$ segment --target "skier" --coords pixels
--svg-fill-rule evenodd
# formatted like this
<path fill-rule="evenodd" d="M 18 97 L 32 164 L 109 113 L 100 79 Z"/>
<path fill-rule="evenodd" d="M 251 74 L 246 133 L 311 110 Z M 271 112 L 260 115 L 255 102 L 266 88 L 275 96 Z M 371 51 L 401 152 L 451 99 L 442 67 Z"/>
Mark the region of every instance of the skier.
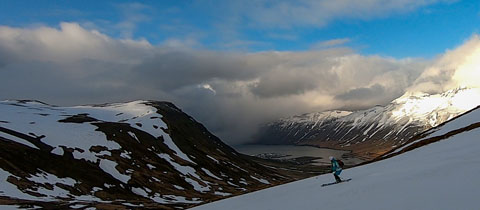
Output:
<path fill-rule="evenodd" d="M 342 182 L 341 177 L 340 179 L 339 175 L 342 171 L 342 169 L 338 162 L 334 157 L 330 156 L 329 158 L 331 161 L 331 169 L 337 183 L 338 183 Z"/>

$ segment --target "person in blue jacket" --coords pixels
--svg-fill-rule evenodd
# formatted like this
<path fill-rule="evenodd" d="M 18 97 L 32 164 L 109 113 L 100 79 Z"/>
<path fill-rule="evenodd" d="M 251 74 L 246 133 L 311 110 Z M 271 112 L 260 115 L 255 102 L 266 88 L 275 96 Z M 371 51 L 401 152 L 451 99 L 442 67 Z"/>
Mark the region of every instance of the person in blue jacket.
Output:
<path fill-rule="evenodd" d="M 340 182 L 342 181 L 340 177 L 339 176 L 342 171 L 342 169 L 335 158 L 331 156 L 329 158 L 331 161 L 331 169 L 336 181 L 336 182 Z"/>

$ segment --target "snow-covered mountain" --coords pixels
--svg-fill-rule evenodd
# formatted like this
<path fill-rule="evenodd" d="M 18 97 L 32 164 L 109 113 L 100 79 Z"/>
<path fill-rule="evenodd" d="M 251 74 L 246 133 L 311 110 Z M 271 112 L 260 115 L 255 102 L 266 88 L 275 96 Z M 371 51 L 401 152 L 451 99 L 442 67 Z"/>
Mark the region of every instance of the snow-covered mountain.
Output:
<path fill-rule="evenodd" d="M 53 206 L 66 209 L 92 207 L 98 207 L 115 209 L 116 205 L 144 208 L 182 208 L 209 201 L 262 188 L 286 180 L 270 170 L 246 159 L 222 142 L 199 123 L 169 102 L 137 101 L 126 103 L 69 107 L 57 107 L 34 101 L 0 101 L 0 205 L 14 201 L 18 204 L 33 204 L 44 207 Z"/>
<path fill-rule="evenodd" d="M 192 209 L 199 210 L 206 209 L 210 210 L 231 209 L 256 209 L 260 210 L 267 209 L 285 210 L 296 209 L 389 209 L 393 210 L 416 209 L 428 210 L 447 209 L 478 209 L 480 205 L 478 198 L 480 194 L 480 184 L 478 180 L 480 157 L 478 153 L 480 149 L 480 107 L 425 133 L 421 138 L 408 143 L 397 150 L 390 153 L 390 158 L 342 171 L 341 178 L 352 178 L 352 181 L 324 187 L 320 187 L 324 183 L 334 182 L 334 178 L 331 174 L 327 174 L 286 184 L 200 206 Z"/>
<path fill-rule="evenodd" d="M 403 143 L 418 134 L 440 124 L 480 105 L 480 88 L 458 88 L 444 93 L 431 95 L 422 93 L 414 94 L 406 94 L 385 106 L 376 106 L 370 109 L 351 112 L 345 111 L 331 111 L 307 114 L 286 118 L 270 123 L 263 127 L 256 138 L 255 142 L 263 144 L 295 144 L 300 145 L 304 144 L 337 148 L 351 149 L 366 157 L 374 157 Z"/>

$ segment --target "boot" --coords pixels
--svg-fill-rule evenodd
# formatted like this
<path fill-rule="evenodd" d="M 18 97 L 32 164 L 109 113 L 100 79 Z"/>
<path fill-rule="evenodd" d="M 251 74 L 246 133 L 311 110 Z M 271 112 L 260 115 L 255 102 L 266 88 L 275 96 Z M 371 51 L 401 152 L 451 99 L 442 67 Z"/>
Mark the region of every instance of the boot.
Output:
<path fill-rule="evenodd" d="M 337 184 L 338 183 L 342 181 L 340 177 L 338 175 L 334 174 L 334 176 L 336 180 Z"/>

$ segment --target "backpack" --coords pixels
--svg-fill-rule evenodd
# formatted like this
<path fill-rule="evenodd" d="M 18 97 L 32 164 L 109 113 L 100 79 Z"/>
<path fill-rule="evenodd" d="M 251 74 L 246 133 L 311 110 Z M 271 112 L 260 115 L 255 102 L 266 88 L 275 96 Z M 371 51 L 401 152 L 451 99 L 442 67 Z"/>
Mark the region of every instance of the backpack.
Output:
<path fill-rule="evenodd" d="M 344 167 L 344 162 L 340 160 L 337 160 L 338 165 L 342 168 Z"/>

